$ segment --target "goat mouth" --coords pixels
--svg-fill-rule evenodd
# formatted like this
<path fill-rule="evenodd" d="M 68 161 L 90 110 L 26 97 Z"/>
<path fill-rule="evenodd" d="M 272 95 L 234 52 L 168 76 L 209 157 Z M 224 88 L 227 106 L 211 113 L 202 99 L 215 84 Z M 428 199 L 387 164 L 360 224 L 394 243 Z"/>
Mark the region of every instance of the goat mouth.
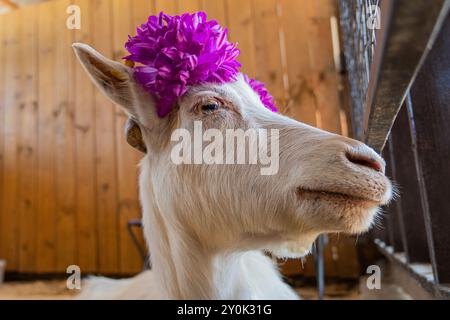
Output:
<path fill-rule="evenodd" d="M 379 201 L 374 200 L 369 198 L 342 193 L 333 191 L 320 190 L 316 190 L 306 189 L 299 186 L 296 191 L 297 196 L 302 199 L 306 199 L 315 201 L 326 200 L 341 203 L 359 205 L 370 207 L 380 205 Z"/>

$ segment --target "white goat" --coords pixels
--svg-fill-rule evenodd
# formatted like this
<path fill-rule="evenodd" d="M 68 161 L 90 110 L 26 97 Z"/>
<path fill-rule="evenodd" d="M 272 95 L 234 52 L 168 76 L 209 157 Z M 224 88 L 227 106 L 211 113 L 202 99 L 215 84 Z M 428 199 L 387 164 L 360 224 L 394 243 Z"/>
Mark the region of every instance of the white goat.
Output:
<path fill-rule="evenodd" d="M 161 119 L 156 114 L 153 97 L 134 81 L 131 68 L 105 58 L 86 44 L 73 44 L 76 54 L 92 80 L 102 92 L 126 111 L 130 117 L 126 128 L 130 144 L 146 152 L 141 164 L 139 184 L 143 215 L 144 233 L 152 258 L 153 269 L 127 280 L 94 279 L 87 282 L 80 298 L 130 299 L 135 298 L 180 299 L 297 299 L 297 295 L 282 279 L 272 261 L 263 254 L 263 249 L 281 257 L 298 257 L 307 254 L 313 242 L 319 234 L 333 232 L 360 233 L 369 229 L 377 213 L 379 206 L 388 202 L 393 194 L 391 184 L 384 174 L 385 163 L 381 157 L 363 143 L 341 136 L 323 131 L 270 111 L 263 106 L 258 96 L 241 76 L 235 82 L 218 85 L 208 84 L 194 87 L 178 101 L 176 108 L 166 117 Z M 170 138 L 174 128 L 184 128 L 192 132 L 195 121 L 202 121 L 204 129 L 259 128 L 279 129 L 279 173 L 274 175 L 260 175 L 260 165 L 205 165 L 174 164 L 171 160 L 171 151 L 174 143 Z M 220 107 L 213 112 L 201 108 L 213 100 Z"/>

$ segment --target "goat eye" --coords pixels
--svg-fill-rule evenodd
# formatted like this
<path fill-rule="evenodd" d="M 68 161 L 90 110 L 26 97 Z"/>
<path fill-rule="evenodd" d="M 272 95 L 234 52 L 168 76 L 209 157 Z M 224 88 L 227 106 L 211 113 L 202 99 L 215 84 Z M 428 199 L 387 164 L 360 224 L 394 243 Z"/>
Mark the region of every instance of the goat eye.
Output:
<path fill-rule="evenodd" d="M 218 109 L 219 109 L 219 103 L 215 101 L 210 101 L 212 102 L 208 102 L 203 105 L 202 106 L 201 108 L 203 112 L 209 113 L 214 111 Z"/>

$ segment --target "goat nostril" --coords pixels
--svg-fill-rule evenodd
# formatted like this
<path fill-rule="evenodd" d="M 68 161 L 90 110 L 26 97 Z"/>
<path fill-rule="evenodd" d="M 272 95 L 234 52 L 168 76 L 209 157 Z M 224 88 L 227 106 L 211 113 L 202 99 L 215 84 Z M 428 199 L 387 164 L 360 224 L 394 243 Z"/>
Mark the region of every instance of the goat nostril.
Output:
<path fill-rule="evenodd" d="M 346 154 L 346 158 L 351 162 L 357 165 L 364 166 L 370 168 L 379 172 L 383 172 L 382 166 L 379 161 L 373 158 L 362 155 L 356 154 L 352 154 L 347 152 Z"/>

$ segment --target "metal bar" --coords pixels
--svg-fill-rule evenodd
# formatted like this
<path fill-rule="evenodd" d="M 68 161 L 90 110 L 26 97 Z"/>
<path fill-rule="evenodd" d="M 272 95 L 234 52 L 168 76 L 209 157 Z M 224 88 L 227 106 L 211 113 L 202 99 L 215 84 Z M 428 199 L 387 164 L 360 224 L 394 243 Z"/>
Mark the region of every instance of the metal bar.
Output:
<path fill-rule="evenodd" d="M 405 226 L 402 208 L 401 202 L 397 198 L 391 205 L 395 208 L 396 222 L 398 225 L 395 231 L 397 232 L 395 241 L 401 241 L 401 246 L 396 244 L 394 246 L 396 251 L 400 251 L 400 246 L 407 255 L 408 251 L 408 244 L 405 233 Z M 394 182 L 398 182 L 397 178 L 398 176 L 397 170 L 400 166 L 397 162 L 398 159 L 395 156 L 396 151 L 394 149 L 394 135 L 392 132 L 387 142 L 389 147 L 388 151 L 390 162 L 390 167 L 391 178 Z"/>
<path fill-rule="evenodd" d="M 430 255 L 436 282 L 440 284 L 450 284 L 450 233 L 448 228 L 450 219 L 450 167 L 447 162 L 450 157 L 450 110 L 447 105 L 450 100 L 449 84 L 450 80 L 450 18 L 446 20 L 443 30 L 436 41 L 435 45 L 412 87 L 408 107 L 411 133 L 413 137 L 414 153 L 419 181 Z"/>
<path fill-rule="evenodd" d="M 429 270 L 432 268 L 427 264 L 414 264 L 414 265 L 405 263 L 401 256 L 394 254 L 389 250 L 388 251 L 384 244 L 377 242 L 376 243 L 381 253 L 389 260 L 388 268 L 391 268 L 390 273 L 392 274 L 391 279 L 403 289 L 407 293 L 412 296 L 413 299 L 425 300 L 432 299 L 437 299 L 450 300 L 450 288 L 441 286 L 434 283 L 432 279 L 429 275 Z"/>
<path fill-rule="evenodd" d="M 318 292 L 318 299 L 322 301 L 324 297 L 325 283 L 324 259 L 323 253 L 324 255 L 325 239 L 325 235 L 321 235 L 317 238 L 315 246 L 315 259 L 316 277 Z"/>
<path fill-rule="evenodd" d="M 393 245 L 391 243 L 391 232 L 389 226 L 389 211 L 388 206 L 387 206 L 383 208 L 382 214 L 380 218 L 377 222 L 375 226 L 376 231 L 375 234 L 375 238 L 381 240 L 385 245 L 389 246 Z M 382 153 L 383 157 L 386 161 L 386 169 L 387 171 L 386 173 L 389 177 L 389 173 L 390 167 L 389 158 L 386 154 L 387 148 L 385 148 Z"/>
<path fill-rule="evenodd" d="M 411 159 L 414 159 L 413 149 L 409 127 L 407 106 L 404 104 L 399 113 L 396 120 L 391 133 L 391 151 L 395 160 L 393 177 L 400 189 L 400 197 L 395 201 L 400 218 L 400 226 L 402 233 L 403 245 L 405 252 L 408 263 L 417 263 L 430 262 L 426 236 L 425 226 L 418 182 L 415 164 Z"/>
<path fill-rule="evenodd" d="M 143 270 L 151 269 L 150 255 L 147 250 L 146 247 L 141 245 L 133 231 L 133 227 L 143 228 L 142 227 L 142 221 L 140 220 L 133 219 L 128 221 L 127 225 L 127 229 L 130 236 L 132 240 L 140 255 L 143 262 Z"/>
<path fill-rule="evenodd" d="M 363 139 L 363 107 L 368 86 L 370 67 L 372 60 L 374 49 L 377 44 L 378 33 L 384 31 L 384 29 L 377 29 L 377 24 L 379 16 L 379 0 L 339 0 L 339 12 L 342 34 L 342 40 L 344 51 L 345 72 L 348 74 L 349 94 L 351 109 L 349 112 L 352 126 L 350 128 L 351 136 L 361 140 Z"/>
<path fill-rule="evenodd" d="M 411 89 L 410 99 L 407 99 L 411 134 L 413 138 L 414 154 L 424 214 L 428 242 L 435 281 L 440 284 L 450 285 L 450 233 L 448 228 L 450 219 L 450 167 L 447 162 L 450 157 L 450 110 L 447 105 L 450 100 L 449 84 L 450 80 L 450 35 L 450 16 L 446 21 L 441 33 L 436 41 L 435 45 Z"/>
<path fill-rule="evenodd" d="M 387 219 L 389 244 L 393 248 L 394 252 L 403 252 L 403 243 L 401 235 L 400 225 L 399 220 L 399 214 L 397 206 L 394 202 L 390 202 L 386 209 L 387 213 Z M 392 178 L 393 174 L 394 160 L 390 151 L 392 146 L 388 143 L 386 147 L 383 151 L 386 162 L 386 175 Z"/>
<path fill-rule="evenodd" d="M 450 7 L 450 0 L 417 0 L 413 1 L 407 0 L 381 1 L 381 27 L 371 69 L 369 85 L 364 108 L 364 132 L 365 142 L 379 152 L 383 149 L 396 116 L 415 77 L 428 54 L 448 14 Z"/>

